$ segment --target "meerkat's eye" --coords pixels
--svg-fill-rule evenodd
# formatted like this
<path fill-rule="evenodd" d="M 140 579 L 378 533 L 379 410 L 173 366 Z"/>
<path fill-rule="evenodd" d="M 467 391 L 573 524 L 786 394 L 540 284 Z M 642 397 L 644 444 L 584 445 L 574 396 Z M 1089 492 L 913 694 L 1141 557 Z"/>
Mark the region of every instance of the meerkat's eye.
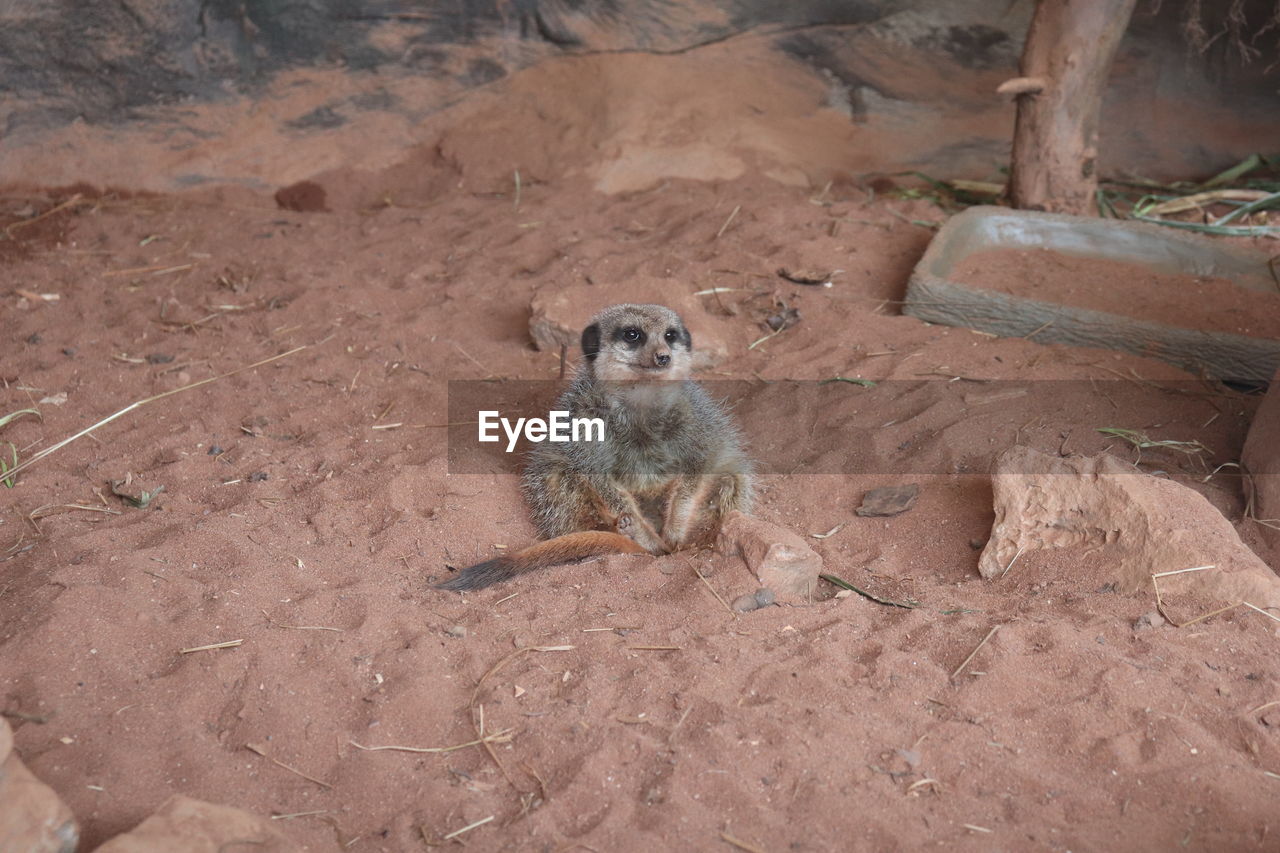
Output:
<path fill-rule="evenodd" d="M 641 336 L 641 333 L 639 329 L 633 327 L 629 327 L 622 330 L 622 336 L 623 340 L 629 343 L 633 343 L 639 340 Z"/>
<path fill-rule="evenodd" d="M 674 329 L 669 329 L 665 332 L 664 339 L 668 344 L 674 344 L 679 338 L 678 332 Z"/>

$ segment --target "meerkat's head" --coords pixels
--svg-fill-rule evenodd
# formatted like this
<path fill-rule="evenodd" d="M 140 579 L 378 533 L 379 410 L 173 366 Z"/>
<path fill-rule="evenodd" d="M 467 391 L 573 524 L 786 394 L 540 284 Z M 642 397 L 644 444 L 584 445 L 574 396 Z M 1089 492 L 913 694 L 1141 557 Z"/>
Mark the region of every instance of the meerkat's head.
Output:
<path fill-rule="evenodd" d="M 583 353 L 594 375 L 603 380 L 687 379 L 691 370 L 691 337 L 680 316 L 670 309 L 660 305 L 621 304 L 608 307 L 597 314 L 582 333 Z"/>

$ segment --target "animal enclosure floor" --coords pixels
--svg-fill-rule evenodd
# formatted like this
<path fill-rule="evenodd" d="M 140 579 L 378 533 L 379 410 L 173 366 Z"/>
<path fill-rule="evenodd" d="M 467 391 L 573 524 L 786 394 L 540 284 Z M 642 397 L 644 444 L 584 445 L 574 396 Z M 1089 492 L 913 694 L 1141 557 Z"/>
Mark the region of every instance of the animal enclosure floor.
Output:
<path fill-rule="evenodd" d="M 1199 490 L 1255 544 L 1231 471 L 1205 478 L 1238 454 L 1256 399 L 1227 392 L 1182 393 L 1191 377 L 1156 361 L 927 325 L 897 313 L 908 276 L 941 213 L 925 201 L 877 198 L 849 185 L 817 194 L 753 178 L 718 184 L 675 181 L 613 198 L 571 181 L 472 191 L 441 163 L 427 160 L 393 173 L 336 172 L 322 179 L 331 211 L 293 212 L 245 189 L 130 197 L 86 192 L 55 214 L 17 231 L 4 264 L 0 413 L 39 408 L 0 431 L 23 459 L 133 402 L 305 346 L 273 362 L 146 404 L 40 461 L 0 494 L 0 707 L 14 724 L 17 753 L 79 816 L 87 849 L 143 819 L 173 792 L 280 816 L 279 828 L 310 850 L 423 850 L 454 832 L 474 850 L 925 850 L 1275 849 L 1280 771 L 1280 680 L 1276 623 L 1240 608 L 1185 628 L 1134 626 L 1156 603 L 1148 590 L 1121 595 L 1069 553 L 1026 553 L 996 582 L 977 577 L 978 550 L 992 523 L 989 461 L 1014 442 L 1055 453 L 1137 452 L 1097 429 L 1114 426 L 1209 447 L 1203 455 L 1144 450 L 1141 462 Z M 823 385 L 824 412 L 782 411 L 748 428 L 757 449 L 809 443 L 871 417 L 879 469 L 765 473 L 757 513 L 808 538 L 830 572 L 907 609 L 818 589 L 813 604 L 734 615 L 721 603 L 756 588 L 741 561 L 711 554 L 613 558 L 543 571 L 466 596 L 431 589 L 449 570 L 535 539 L 512 475 L 450 475 L 445 443 L 448 379 L 557 378 L 561 357 L 530 347 L 527 306 L 538 291 L 588 283 L 603 288 L 643 275 L 694 293 L 731 328 L 727 357 L 706 377 L 756 382 L 858 378 L 882 383 Z M 896 518 L 859 518 L 854 511 L 868 489 L 916 482 L 916 506 Z M 1044 392 L 1025 413 L 1005 393 L 1011 380 L 1094 388 L 1087 406 Z M 71 194 L 15 190 L 5 198 L 11 222 L 30 219 Z M 792 284 L 778 269 L 818 271 L 832 287 Z M 767 339 L 766 319 L 789 307 L 800 321 Z M 109 480 L 123 493 L 161 492 L 142 510 L 111 494 Z M 457 748 L 432 753 L 365 748 Z"/>

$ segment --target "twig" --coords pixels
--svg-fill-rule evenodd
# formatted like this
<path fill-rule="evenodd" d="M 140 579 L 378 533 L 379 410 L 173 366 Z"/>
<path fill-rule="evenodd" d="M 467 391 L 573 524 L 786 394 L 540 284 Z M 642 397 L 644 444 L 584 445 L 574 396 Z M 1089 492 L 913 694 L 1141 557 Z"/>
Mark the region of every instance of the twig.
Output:
<path fill-rule="evenodd" d="M 117 270 L 102 272 L 103 277 L 125 275 L 141 273 L 151 273 L 158 275 L 193 268 L 195 263 L 183 264 L 185 265 L 172 266 L 164 265 L 148 266 Z"/>
<path fill-rule="evenodd" d="M 82 199 L 82 194 L 76 193 L 66 200 L 44 212 L 31 218 L 10 224 L 4 229 L 7 236 L 13 240 L 13 230 L 30 225 L 67 208 L 86 200 Z"/>
<path fill-rule="evenodd" d="M 463 355 L 485 372 L 486 377 L 492 377 L 494 374 L 479 361 L 454 341 L 449 341 L 449 343 Z"/>
<path fill-rule="evenodd" d="M 231 648 L 240 646 L 245 641 L 242 639 L 210 644 L 189 648 L 181 649 L 178 654 L 188 654 L 203 651 Z"/>
<path fill-rule="evenodd" d="M 1030 339 L 1040 332 L 1051 326 L 1056 320 L 1049 320 L 1042 324 L 1032 331 L 1023 336 L 1023 339 L 1028 340 Z"/>
<path fill-rule="evenodd" d="M 733 221 L 740 211 L 742 205 L 738 204 L 732 211 L 713 239 L 719 239 Z"/>
<path fill-rule="evenodd" d="M 561 646 L 530 646 L 518 648 L 498 662 L 480 678 L 475 687 L 469 705 L 473 706 L 480 689 L 486 680 L 507 664 L 523 653 L 532 651 L 543 652 L 566 651 L 576 648 L 572 645 L 563 645 Z"/>
<path fill-rule="evenodd" d="M 443 840 L 450 840 L 480 826 L 488 823 L 494 819 L 493 815 L 482 819 L 453 832 L 443 836 Z"/>
<path fill-rule="evenodd" d="M 1023 547 L 1020 547 L 1008 564 L 1001 573 L 1000 577 L 1004 577 L 1011 569 L 1022 554 L 1024 549 Z"/>
<path fill-rule="evenodd" d="M 711 585 L 708 580 L 700 571 L 697 566 L 689 563 L 698 577 L 711 592 L 716 599 L 721 603 L 730 614 L 736 615 L 732 608 L 716 590 Z"/>
<path fill-rule="evenodd" d="M 906 795 L 915 794 L 919 789 L 927 787 L 936 793 L 940 790 L 940 784 L 938 780 L 930 777 L 926 777 L 916 781 L 907 787 L 904 792 Z"/>
<path fill-rule="evenodd" d="M 751 343 L 748 347 L 748 350 L 752 350 L 758 345 L 775 337 L 792 326 L 784 324 L 777 329 Z"/>
<path fill-rule="evenodd" d="M 340 628 L 324 626 L 314 626 L 288 625 L 278 622 L 271 617 L 265 609 L 260 610 L 269 623 L 279 628 L 295 630 L 316 630 L 336 632 L 343 632 L 346 630 Z"/>
<path fill-rule="evenodd" d="M 1176 575 L 1185 573 L 1202 571 L 1216 568 L 1216 565 L 1211 564 L 1209 565 L 1193 567 L 1184 569 L 1174 570 L 1152 574 L 1152 578 L 1158 578 Z"/>
<path fill-rule="evenodd" d="M 1174 619 L 1165 609 L 1162 595 L 1159 588 L 1157 575 L 1153 574 L 1151 578 L 1156 599 L 1156 610 L 1171 624 L 1178 629 L 1199 622 L 1235 608 L 1245 602 L 1237 602 L 1203 614 L 1192 619 L 1181 623 Z M 1171 574 L 1179 573 L 1176 571 Z"/>
<path fill-rule="evenodd" d="M 205 385 L 269 363 L 307 349 L 310 345 L 304 345 L 231 371 L 170 390 L 135 402 L 65 439 L 35 454 L 7 473 L 11 477 L 61 448 L 128 413 L 145 405 L 173 395 Z"/>
<path fill-rule="evenodd" d="M 1223 216 L 1214 222 L 1213 226 L 1224 226 L 1228 223 L 1242 216 L 1271 206 L 1280 201 L 1280 193 L 1273 193 L 1241 206 Z"/>
<path fill-rule="evenodd" d="M 840 523 L 825 533 L 811 533 L 810 537 L 821 540 L 828 538 L 836 534 L 844 525 L 844 523 Z"/>
<path fill-rule="evenodd" d="M 498 756 L 492 745 L 486 738 L 484 730 L 484 705 L 477 705 L 473 707 L 473 723 L 481 745 L 513 789 L 521 791 Z"/>
<path fill-rule="evenodd" d="M 32 520 L 46 517 L 54 514 L 59 510 L 73 511 L 77 510 L 113 514 L 121 514 L 122 511 L 106 507 L 76 504 L 48 504 L 37 508 L 27 515 Z"/>
<path fill-rule="evenodd" d="M 884 598 L 864 590 L 837 576 L 820 573 L 819 578 L 841 588 L 854 592 L 875 602 L 883 605 L 907 609 L 914 609 L 918 607 L 918 603 L 911 600 L 902 602 Z"/>
<path fill-rule="evenodd" d="M 1233 609 L 1244 602 L 1238 602 L 1203 614 L 1180 624 L 1169 620 L 1176 627 L 1181 628 L 1212 617 Z"/>
<path fill-rule="evenodd" d="M 737 838 L 726 832 L 722 831 L 720 835 L 721 840 L 739 849 L 753 853 L 765 853 L 762 849 L 750 843 Z"/>
<path fill-rule="evenodd" d="M 1003 626 L 995 625 L 950 676 L 952 680 L 958 677 L 983 647 L 997 632 Z"/>
<path fill-rule="evenodd" d="M 1237 201 L 1252 202 L 1266 199 L 1269 195 L 1266 191 L 1245 189 L 1224 189 L 1197 193 L 1170 199 L 1156 204 L 1143 211 L 1147 216 L 1162 216 L 1197 209 L 1203 204 L 1219 201 Z"/>
<path fill-rule="evenodd" d="M 283 769 L 293 773 L 326 789 L 333 788 L 330 784 L 325 782 L 306 773 L 282 762 L 268 755 L 262 747 L 254 744 L 246 744 L 245 747 L 256 754 L 267 759 Z"/>
<path fill-rule="evenodd" d="M 1242 601 L 1241 604 L 1252 609 L 1269 618 L 1280 623 L 1280 618 L 1275 615 L 1268 612 L 1262 608 L 1260 608 L 1246 601 Z"/>
<path fill-rule="evenodd" d="M 317 810 L 275 815 L 270 816 L 272 820 L 284 820 L 307 816 L 312 816 L 326 814 L 330 811 L 329 810 Z"/>
<path fill-rule="evenodd" d="M 348 740 L 350 744 L 363 751 L 398 751 L 414 753 L 446 753 L 484 744 L 485 743 L 506 743 L 512 741 L 514 729 L 505 729 L 500 731 L 485 735 L 481 738 L 464 743 L 446 747 L 438 747 L 426 748 L 395 745 L 373 746 L 364 746 L 352 740 Z"/>

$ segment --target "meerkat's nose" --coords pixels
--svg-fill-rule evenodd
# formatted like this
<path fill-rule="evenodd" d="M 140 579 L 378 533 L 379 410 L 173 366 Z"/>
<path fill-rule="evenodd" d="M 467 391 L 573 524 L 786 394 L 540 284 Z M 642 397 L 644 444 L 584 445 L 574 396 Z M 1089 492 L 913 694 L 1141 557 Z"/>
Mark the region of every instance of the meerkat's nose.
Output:
<path fill-rule="evenodd" d="M 671 360 L 671 356 L 669 352 L 665 351 L 661 351 L 654 354 L 654 361 L 656 366 L 663 367 L 667 366 Z"/>

